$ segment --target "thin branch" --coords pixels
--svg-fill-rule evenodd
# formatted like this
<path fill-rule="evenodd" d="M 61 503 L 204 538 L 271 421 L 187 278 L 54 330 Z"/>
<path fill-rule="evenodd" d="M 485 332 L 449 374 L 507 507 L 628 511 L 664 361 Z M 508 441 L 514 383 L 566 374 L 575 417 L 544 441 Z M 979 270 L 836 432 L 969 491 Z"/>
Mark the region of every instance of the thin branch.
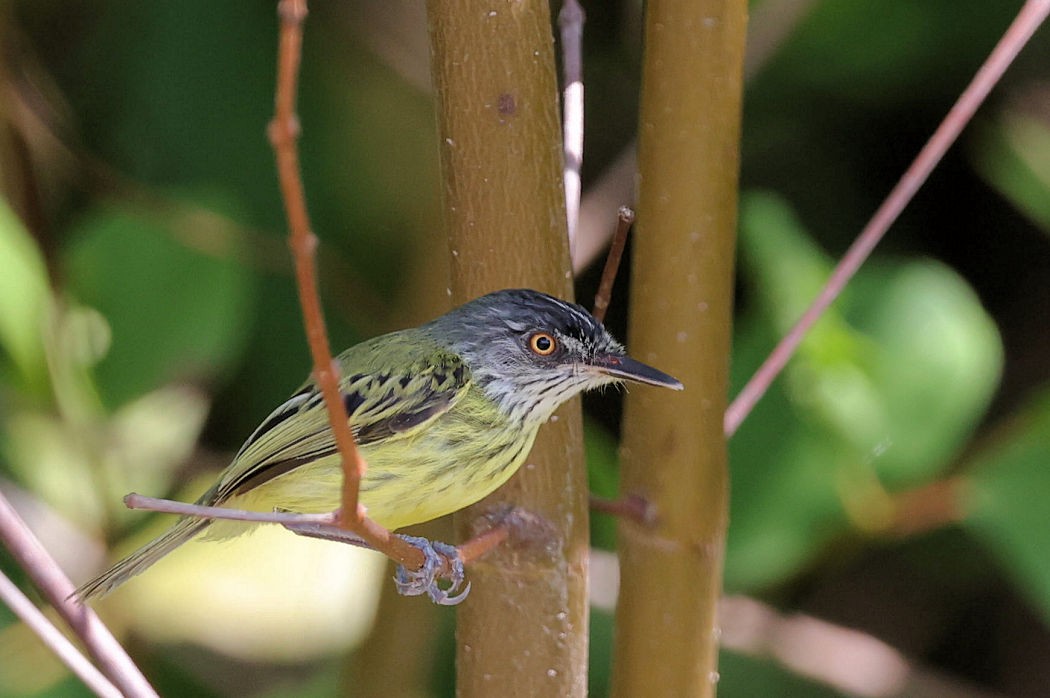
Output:
<path fill-rule="evenodd" d="M 318 241 L 311 229 L 300 172 L 298 149 L 299 123 L 296 111 L 296 96 L 302 44 L 302 25 L 307 13 L 306 0 L 281 0 L 278 5 L 280 28 L 275 114 L 268 128 L 268 135 L 274 149 L 282 194 L 289 225 L 289 242 L 295 261 L 296 276 L 306 332 L 314 365 L 314 378 L 322 394 L 337 447 L 342 458 L 343 484 L 340 510 L 333 515 L 327 514 L 305 519 L 298 515 L 283 513 L 236 512 L 231 517 L 229 509 L 200 507 L 173 502 L 162 504 L 167 510 L 214 518 L 234 518 L 238 520 L 282 523 L 293 530 L 307 531 L 335 540 L 349 541 L 347 536 L 331 535 L 322 530 L 331 521 L 360 538 L 366 547 L 379 551 L 408 568 L 421 569 L 425 560 L 422 551 L 367 517 L 359 501 L 360 482 L 366 467 L 350 429 L 349 418 L 339 390 L 339 366 L 332 358 L 316 284 L 315 255 Z M 482 555 L 506 538 L 507 534 L 490 531 L 462 545 L 457 551 L 464 563 Z M 580 17 L 569 17 L 567 24 L 576 24 L 578 35 L 582 30 L 582 10 L 573 0 Z M 578 119 L 582 150 L 582 82 Z M 451 571 L 450 561 L 444 560 L 441 572 Z M 149 499 L 136 496 L 131 501 L 141 505 Z M 577 59 L 576 76 L 581 73 Z M 580 53 L 577 38 L 575 52 Z M 581 150 L 576 167 L 578 173 Z"/>
<path fill-rule="evenodd" d="M 320 389 L 329 415 L 335 441 L 343 458 L 344 480 L 342 517 L 357 521 L 361 518 L 357 503 L 358 488 L 365 466 L 356 448 L 345 407 L 340 399 L 338 369 L 332 358 L 317 290 L 314 259 L 318 241 L 310 226 L 301 179 L 297 143 L 300 125 L 295 111 L 298 73 L 301 56 L 302 24 L 307 12 L 305 0 L 281 0 L 278 9 L 281 23 L 275 115 L 267 131 L 276 155 L 279 178 L 290 229 L 289 244 L 293 253 L 305 327 L 314 364 L 314 377 Z"/>
<path fill-rule="evenodd" d="M 913 489 L 895 493 L 892 497 L 894 512 L 893 518 L 888 527 L 890 533 L 900 537 L 910 537 L 958 523 L 965 517 L 964 508 L 960 493 L 963 488 L 963 480 L 959 477 L 951 477 L 946 479 L 934 481 Z"/>
<path fill-rule="evenodd" d="M 616 231 L 607 256 L 598 290 L 595 297 L 593 315 L 599 322 L 603 322 L 610 302 L 614 283 L 619 269 L 629 230 L 635 219 L 635 212 L 627 206 L 621 206 L 618 211 Z"/>
<path fill-rule="evenodd" d="M 29 529 L 4 496 L 0 492 L 0 539 L 39 589 L 82 642 L 103 673 L 126 696 L 154 698 L 157 694 L 114 637 L 89 607 L 71 601 L 75 587 Z"/>
<path fill-rule="evenodd" d="M 128 509 L 143 510 L 204 518 L 229 520 L 258 523 L 293 524 L 321 524 L 336 525 L 340 522 L 337 513 L 308 514 L 285 512 L 260 512 L 234 509 L 225 507 L 207 506 L 145 496 L 133 492 L 124 497 L 124 502 Z"/>
<path fill-rule="evenodd" d="M 502 522 L 492 528 L 471 538 L 457 547 L 464 564 L 467 564 L 482 557 L 496 547 L 509 539 L 510 535 L 510 523 Z"/>
<path fill-rule="evenodd" d="M 108 698 L 121 698 L 121 693 L 55 626 L 6 575 L 0 572 L 0 598 L 42 641 L 78 678 L 96 694 Z"/>
<path fill-rule="evenodd" d="M 657 523 L 656 507 L 648 500 L 636 494 L 630 494 L 614 499 L 603 498 L 592 494 L 590 498 L 590 506 L 592 510 L 633 521 L 638 524 L 650 528 Z"/>
<path fill-rule="evenodd" d="M 299 122 L 296 112 L 296 99 L 302 40 L 302 25 L 307 13 L 306 0 L 281 0 L 278 5 L 280 29 L 277 84 L 275 98 L 275 115 L 267 130 L 275 153 L 280 184 L 290 230 L 289 243 L 295 260 L 296 276 L 306 332 L 314 365 L 314 377 L 324 399 L 335 441 L 342 459 L 343 479 L 342 506 L 339 512 L 339 524 L 362 537 L 368 544 L 404 565 L 417 569 L 425 563 L 422 552 L 367 518 L 358 501 L 359 487 L 366 465 L 358 450 L 350 428 L 348 415 L 340 395 L 338 366 L 332 359 L 317 290 L 314 258 L 318 241 L 311 229 L 300 172 L 298 149 Z"/>
<path fill-rule="evenodd" d="M 585 13 L 577 0 L 565 0 L 559 13 L 558 22 L 561 32 L 564 77 L 563 100 L 564 182 L 565 187 L 567 222 L 570 251 L 574 249 L 580 211 L 581 193 L 581 172 L 583 157 L 584 131 L 584 90 L 582 60 L 582 38 Z"/>
<path fill-rule="evenodd" d="M 315 514 L 278 511 L 272 512 L 262 512 L 236 509 L 224 507 L 200 505 L 130 493 L 124 497 L 124 504 L 130 509 L 141 510 L 195 517 L 256 523 L 267 523 L 281 525 L 298 534 L 357 545 L 366 548 L 383 552 L 356 530 L 342 525 L 338 512 Z M 466 564 L 477 559 L 510 536 L 507 522 L 499 522 L 490 529 L 465 542 L 458 547 L 461 560 Z M 346 531 L 361 535 L 360 539 L 354 540 L 345 535 Z"/>
<path fill-rule="evenodd" d="M 572 263 L 574 272 L 579 275 L 597 259 L 613 236 L 616 226 L 610 224 L 608 212 L 626 202 L 633 205 L 636 194 L 635 190 L 637 169 L 636 143 L 632 142 L 625 147 L 611 164 L 607 166 L 596 180 L 590 183 L 581 201 L 579 225 L 572 250 Z"/>
<path fill-rule="evenodd" d="M 1019 52 L 1050 13 L 1050 0 L 1028 0 L 980 69 L 934 133 L 844 256 L 813 303 L 773 351 L 726 411 L 724 429 L 727 437 L 732 436 L 790 359 L 806 334 L 841 292 L 934 169 Z"/>

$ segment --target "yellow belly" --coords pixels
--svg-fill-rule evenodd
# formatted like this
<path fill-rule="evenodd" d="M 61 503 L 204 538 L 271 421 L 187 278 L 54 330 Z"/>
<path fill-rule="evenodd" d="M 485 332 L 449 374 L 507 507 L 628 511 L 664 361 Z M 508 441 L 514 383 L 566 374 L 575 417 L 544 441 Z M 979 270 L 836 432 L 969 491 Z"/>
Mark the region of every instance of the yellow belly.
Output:
<path fill-rule="evenodd" d="M 509 479 L 525 460 L 535 438 L 537 428 L 502 434 L 479 443 L 472 438 L 455 447 L 446 440 L 438 444 L 427 441 L 432 436 L 424 432 L 412 438 L 391 440 L 360 448 L 368 466 L 360 491 L 360 503 L 366 507 L 368 516 L 385 528 L 394 529 L 440 517 L 470 505 L 488 495 Z M 340 506 L 342 475 L 338 456 L 329 456 L 294 469 L 226 502 L 223 506 L 259 511 L 286 510 L 305 513 L 332 512 Z M 245 526 L 217 522 L 208 537 L 223 538 L 245 531 Z"/>

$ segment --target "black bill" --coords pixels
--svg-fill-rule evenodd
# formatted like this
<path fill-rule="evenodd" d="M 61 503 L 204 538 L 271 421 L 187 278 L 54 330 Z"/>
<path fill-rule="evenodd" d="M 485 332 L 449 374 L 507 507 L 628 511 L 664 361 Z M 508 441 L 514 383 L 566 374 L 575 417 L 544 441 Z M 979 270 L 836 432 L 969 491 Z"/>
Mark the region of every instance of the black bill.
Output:
<path fill-rule="evenodd" d="M 650 385 L 669 388 L 675 390 L 682 390 L 684 387 L 681 382 L 666 373 L 633 359 L 628 356 L 612 354 L 608 355 L 595 357 L 592 364 L 596 370 L 607 375 Z"/>

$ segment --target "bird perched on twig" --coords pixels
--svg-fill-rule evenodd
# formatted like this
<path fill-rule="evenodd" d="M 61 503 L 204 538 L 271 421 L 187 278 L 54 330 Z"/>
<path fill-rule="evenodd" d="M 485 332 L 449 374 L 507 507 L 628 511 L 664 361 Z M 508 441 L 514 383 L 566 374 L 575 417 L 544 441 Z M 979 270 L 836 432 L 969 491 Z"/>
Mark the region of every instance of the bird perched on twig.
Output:
<path fill-rule="evenodd" d="M 623 348 L 593 316 L 580 306 L 532 290 L 503 290 L 475 299 L 424 325 L 383 335 L 355 345 L 338 356 L 340 388 L 355 438 L 368 467 L 360 486 L 360 500 L 373 520 L 391 530 L 429 520 L 469 506 L 501 486 L 523 463 L 541 426 L 563 402 L 584 391 L 624 380 L 680 390 L 683 386 L 672 377 L 627 356 Z M 259 511 L 330 512 L 340 507 L 342 468 L 321 395 L 311 380 L 264 420 L 197 504 Z M 199 533 L 211 539 L 225 539 L 250 529 L 248 523 L 182 516 L 168 531 L 77 590 L 80 600 L 104 595 Z M 400 570 L 402 593 L 427 593 L 438 603 L 454 603 L 461 599 L 438 587 L 432 570 L 424 570 L 422 579 Z M 421 539 L 405 539 L 424 548 L 428 561 L 436 559 L 433 544 Z"/>

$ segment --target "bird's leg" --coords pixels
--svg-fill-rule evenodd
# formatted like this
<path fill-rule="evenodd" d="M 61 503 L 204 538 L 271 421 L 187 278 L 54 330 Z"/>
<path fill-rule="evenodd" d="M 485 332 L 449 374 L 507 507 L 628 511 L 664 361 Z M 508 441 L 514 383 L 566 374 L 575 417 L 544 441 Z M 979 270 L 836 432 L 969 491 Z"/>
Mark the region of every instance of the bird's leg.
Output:
<path fill-rule="evenodd" d="M 423 554 L 424 562 L 420 569 L 410 570 L 403 565 L 398 566 L 394 579 L 398 592 L 407 596 L 427 594 L 433 602 L 442 605 L 456 605 L 465 599 L 470 590 L 470 583 L 459 595 L 454 595 L 465 579 L 464 560 L 458 549 L 451 545 L 439 542 L 432 542 L 425 538 L 396 534 L 398 538 L 416 548 Z M 349 544 L 370 549 L 375 549 L 359 535 L 340 526 L 323 523 L 307 522 L 292 522 L 281 524 L 289 531 L 302 536 Z M 443 577 L 451 582 L 448 588 L 443 589 L 438 582 Z"/>
<path fill-rule="evenodd" d="M 464 580 L 465 572 L 462 558 L 457 548 L 448 544 L 429 540 L 425 538 L 398 534 L 399 538 L 419 549 L 425 557 L 423 566 L 416 570 L 409 570 L 403 565 L 398 565 L 394 580 L 399 593 L 406 596 L 427 594 L 434 603 L 441 605 L 457 605 L 466 598 L 470 590 L 470 582 L 461 593 L 454 595 Z M 438 581 L 441 577 L 447 578 L 451 583 L 447 589 L 441 588 Z M 447 561 L 449 568 L 448 574 L 442 574 L 442 569 Z"/>

